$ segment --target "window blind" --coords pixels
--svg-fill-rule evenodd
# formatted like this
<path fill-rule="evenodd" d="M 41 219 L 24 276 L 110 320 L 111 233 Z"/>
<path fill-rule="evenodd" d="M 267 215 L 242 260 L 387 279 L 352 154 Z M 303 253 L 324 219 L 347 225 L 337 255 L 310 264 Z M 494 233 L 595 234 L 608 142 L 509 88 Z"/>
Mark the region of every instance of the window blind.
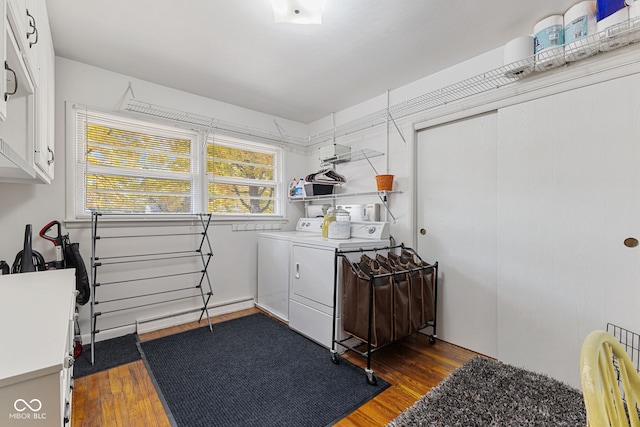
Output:
<path fill-rule="evenodd" d="M 144 213 L 167 214 L 201 212 L 200 205 L 199 165 L 197 143 L 198 132 L 174 128 L 101 113 L 84 109 L 76 109 L 76 157 L 77 161 L 75 205 L 77 217 L 86 217 L 93 211 L 132 214 Z"/>
<path fill-rule="evenodd" d="M 280 195 L 281 169 L 281 161 L 280 150 L 270 146 L 247 142 L 227 136 L 215 134 L 210 134 L 207 139 L 206 152 L 206 163 L 208 182 L 208 208 L 210 212 L 222 215 L 277 215 L 281 213 Z"/>

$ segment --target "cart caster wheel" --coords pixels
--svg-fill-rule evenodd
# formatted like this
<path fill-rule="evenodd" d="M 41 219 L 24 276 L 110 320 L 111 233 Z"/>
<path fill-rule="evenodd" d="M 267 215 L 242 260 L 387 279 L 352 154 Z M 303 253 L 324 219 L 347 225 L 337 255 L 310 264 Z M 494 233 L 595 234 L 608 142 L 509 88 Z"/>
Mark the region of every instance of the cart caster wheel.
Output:
<path fill-rule="evenodd" d="M 331 359 L 333 363 L 337 365 L 340 364 L 340 358 L 337 353 L 332 353 L 331 355 Z"/>
<path fill-rule="evenodd" d="M 373 385 L 377 385 L 377 377 L 374 375 L 376 374 L 370 374 L 372 375 L 367 374 L 367 380 L 368 384 Z"/>
<path fill-rule="evenodd" d="M 436 342 L 436 338 L 434 336 L 430 336 L 429 339 L 430 344 L 435 344 Z"/>
<path fill-rule="evenodd" d="M 366 377 L 367 375 L 367 380 L 368 384 L 373 385 L 377 385 L 377 378 L 373 371 L 374 370 L 366 369 L 365 368 Z"/>

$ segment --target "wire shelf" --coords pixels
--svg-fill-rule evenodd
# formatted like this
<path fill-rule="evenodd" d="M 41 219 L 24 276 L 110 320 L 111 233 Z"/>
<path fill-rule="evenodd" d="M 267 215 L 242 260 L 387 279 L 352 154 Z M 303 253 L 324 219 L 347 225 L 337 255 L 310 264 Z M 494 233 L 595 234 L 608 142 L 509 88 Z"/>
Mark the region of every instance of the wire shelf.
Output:
<path fill-rule="evenodd" d="M 279 132 L 273 132 L 266 130 L 229 122 L 198 114 L 186 112 L 141 101 L 135 99 L 131 99 L 125 109 L 132 112 L 148 115 L 164 119 L 192 125 L 200 128 L 216 130 L 255 137 L 269 141 L 281 143 L 287 143 L 302 146 L 306 146 L 307 139 L 284 135 Z"/>
<path fill-rule="evenodd" d="M 155 105 L 133 99 L 127 105 L 126 110 L 190 124 L 200 127 L 256 137 L 272 142 L 285 143 L 303 147 L 333 140 L 387 123 L 388 119 L 395 120 L 405 118 L 438 107 L 476 95 L 499 89 L 512 84 L 527 76 L 536 74 L 586 58 L 611 51 L 632 44 L 639 45 L 640 37 L 640 17 L 610 27 L 596 34 L 556 47 L 545 50 L 522 60 L 508 64 L 369 114 L 327 130 L 307 137 L 295 137 L 282 133 L 279 124 L 275 123 L 278 133 L 224 121 L 210 117 L 181 111 Z"/>
<path fill-rule="evenodd" d="M 342 154 L 337 155 L 333 158 L 327 159 L 321 161 L 321 166 L 324 166 L 332 164 L 337 164 L 352 161 L 366 160 L 380 156 L 384 156 L 384 153 L 374 150 L 365 148 L 363 149 L 357 150 Z"/>

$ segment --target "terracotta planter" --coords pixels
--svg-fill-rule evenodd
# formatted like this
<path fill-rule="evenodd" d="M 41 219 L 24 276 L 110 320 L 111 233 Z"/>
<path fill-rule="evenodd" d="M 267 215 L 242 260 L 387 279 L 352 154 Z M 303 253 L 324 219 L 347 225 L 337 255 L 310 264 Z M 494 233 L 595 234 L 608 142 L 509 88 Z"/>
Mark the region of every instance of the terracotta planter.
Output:
<path fill-rule="evenodd" d="M 392 190 L 394 175 L 377 175 L 376 178 L 376 182 L 378 191 L 390 191 Z"/>

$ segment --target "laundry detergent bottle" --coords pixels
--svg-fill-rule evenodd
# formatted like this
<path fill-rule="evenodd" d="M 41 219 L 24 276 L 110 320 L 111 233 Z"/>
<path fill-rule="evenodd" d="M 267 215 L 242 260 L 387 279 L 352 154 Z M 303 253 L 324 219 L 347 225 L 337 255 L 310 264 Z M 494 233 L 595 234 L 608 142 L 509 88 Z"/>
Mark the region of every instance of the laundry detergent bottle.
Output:
<path fill-rule="evenodd" d="M 305 184 L 304 178 L 300 178 L 295 188 L 295 193 L 296 197 L 303 197 L 306 195 L 305 192 L 304 184 Z"/>
<path fill-rule="evenodd" d="M 328 238 L 329 231 L 329 227 L 330 223 L 336 221 L 335 210 L 335 208 L 331 207 L 329 207 L 326 212 L 324 216 L 324 218 L 322 226 L 322 237 L 324 238 Z"/>
<path fill-rule="evenodd" d="M 289 197 L 294 197 L 296 196 L 296 192 L 297 182 L 296 178 L 293 178 L 289 185 Z"/>

